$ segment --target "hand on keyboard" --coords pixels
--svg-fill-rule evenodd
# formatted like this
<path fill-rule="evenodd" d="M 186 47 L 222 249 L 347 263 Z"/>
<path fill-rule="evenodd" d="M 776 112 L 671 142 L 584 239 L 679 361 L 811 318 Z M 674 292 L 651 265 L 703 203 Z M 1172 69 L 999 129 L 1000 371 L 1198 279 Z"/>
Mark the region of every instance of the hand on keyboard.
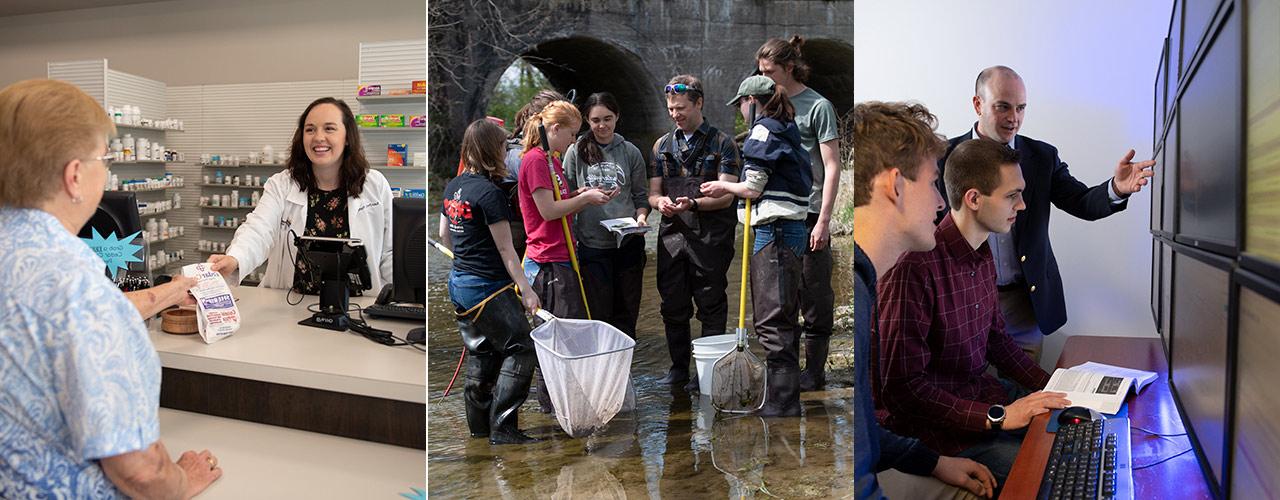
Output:
<path fill-rule="evenodd" d="M 1005 407 L 1007 415 L 1005 420 L 1001 427 L 1004 430 L 1014 430 L 1026 427 L 1035 416 L 1046 413 L 1054 409 L 1060 409 L 1071 405 L 1070 401 L 1066 399 L 1064 393 L 1056 392 L 1038 391 L 1022 398 Z"/>

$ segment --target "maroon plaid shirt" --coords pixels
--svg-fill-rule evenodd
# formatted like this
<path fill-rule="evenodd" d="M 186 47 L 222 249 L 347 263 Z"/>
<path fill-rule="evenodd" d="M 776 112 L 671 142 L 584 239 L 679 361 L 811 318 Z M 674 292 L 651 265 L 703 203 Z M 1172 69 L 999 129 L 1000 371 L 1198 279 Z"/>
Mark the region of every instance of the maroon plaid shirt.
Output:
<path fill-rule="evenodd" d="M 984 242 L 976 251 L 970 247 L 948 213 L 934 232 L 937 244 L 933 251 L 906 253 L 878 284 L 879 327 L 871 345 L 872 387 L 880 423 L 902 435 L 917 437 L 940 454 L 953 455 L 990 437 L 985 430 L 987 409 L 994 404 L 1010 404 L 1008 393 L 996 378 L 986 372 L 991 363 L 1022 385 L 1035 391 L 1044 388 L 1050 376 L 1026 355 L 1006 332 L 995 285 L 995 269 L 989 246 Z"/>

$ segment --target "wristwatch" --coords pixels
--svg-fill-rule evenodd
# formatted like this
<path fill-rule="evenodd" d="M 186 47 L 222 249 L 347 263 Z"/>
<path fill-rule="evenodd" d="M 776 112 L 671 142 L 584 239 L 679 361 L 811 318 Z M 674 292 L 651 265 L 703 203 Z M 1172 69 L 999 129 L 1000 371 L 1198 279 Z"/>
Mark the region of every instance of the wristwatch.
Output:
<path fill-rule="evenodd" d="M 987 418 L 990 423 L 992 431 L 1000 431 L 1003 423 L 1006 417 L 1006 411 L 1003 405 L 996 404 L 990 407 L 987 413 Z"/>
<path fill-rule="evenodd" d="M 698 202 L 696 198 L 692 198 L 691 201 L 692 205 L 691 210 L 695 212 L 699 211 L 699 206 Z"/>

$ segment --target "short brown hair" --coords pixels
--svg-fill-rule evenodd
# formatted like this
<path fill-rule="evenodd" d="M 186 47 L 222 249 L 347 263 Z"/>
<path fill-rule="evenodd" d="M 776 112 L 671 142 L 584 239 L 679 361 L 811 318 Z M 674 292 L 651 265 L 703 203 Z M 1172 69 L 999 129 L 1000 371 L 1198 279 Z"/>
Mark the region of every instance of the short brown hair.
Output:
<path fill-rule="evenodd" d="M 804 39 L 797 35 L 785 41 L 778 38 L 772 38 L 765 42 L 757 51 L 755 56 L 757 61 L 765 59 L 779 65 L 792 64 L 791 75 L 797 81 L 804 83 L 809 76 L 810 68 L 803 58 L 801 48 L 804 43 Z"/>
<path fill-rule="evenodd" d="M 977 189 L 983 196 L 989 196 L 999 185 L 1001 180 L 1000 167 L 1011 164 L 1016 165 L 1020 158 L 1019 152 L 994 140 L 980 138 L 967 140 L 959 145 L 948 157 L 945 163 L 944 179 L 950 205 L 953 209 L 962 205 L 964 193 L 971 189 Z"/>
<path fill-rule="evenodd" d="M 19 82 L 0 90 L 0 174 L 4 179 L 0 184 L 0 206 L 20 208 L 35 208 L 55 195 L 62 178 L 63 167 L 72 160 L 102 153 L 92 150 L 98 140 L 115 134 L 115 127 L 100 104 L 77 87 L 67 82 L 43 79 L 33 79 Z"/>
<path fill-rule="evenodd" d="M 363 150 L 361 134 L 352 111 L 344 101 L 331 97 L 323 97 L 311 102 L 298 118 L 297 127 L 291 141 L 290 155 L 286 166 L 292 178 L 304 192 L 314 192 L 318 189 L 312 163 L 307 156 L 303 142 L 303 137 L 307 116 L 314 107 L 324 104 L 335 105 L 341 113 L 347 143 L 344 147 L 342 160 L 339 169 L 339 187 L 345 188 L 349 197 L 357 197 L 362 194 L 365 180 L 370 167 Z"/>
<path fill-rule="evenodd" d="M 683 84 L 689 86 L 691 90 L 688 96 L 691 104 L 697 104 L 699 100 L 704 98 L 704 88 L 700 79 L 694 76 L 686 74 L 674 76 L 667 85 Z M 682 94 L 667 93 L 663 93 L 667 95 L 680 95 Z"/>
<path fill-rule="evenodd" d="M 916 103 L 890 102 L 863 102 L 855 105 L 853 112 L 854 172 L 854 207 L 866 205 L 871 199 L 871 180 L 882 172 L 897 167 L 907 179 L 916 180 L 919 163 L 926 158 L 938 158 L 946 151 L 947 141 L 936 132 L 937 120 L 924 105 Z"/>
<path fill-rule="evenodd" d="M 507 176 L 507 171 L 505 165 L 505 131 L 496 124 L 486 118 L 476 120 L 469 125 L 464 133 L 461 145 L 461 154 L 465 172 L 483 175 L 495 180 L 499 180 Z"/>

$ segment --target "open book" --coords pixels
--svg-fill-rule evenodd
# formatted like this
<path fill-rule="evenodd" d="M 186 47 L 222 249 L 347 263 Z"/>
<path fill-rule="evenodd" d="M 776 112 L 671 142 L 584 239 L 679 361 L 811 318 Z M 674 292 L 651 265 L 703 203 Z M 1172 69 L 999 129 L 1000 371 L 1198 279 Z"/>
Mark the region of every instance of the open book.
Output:
<path fill-rule="evenodd" d="M 610 231 L 618 234 L 619 237 L 628 235 L 648 232 L 653 227 L 646 225 L 639 225 L 638 221 L 633 217 L 626 217 L 599 221 L 600 224 Z"/>
<path fill-rule="evenodd" d="M 1087 362 L 1071 368 L 1059 368 L 1053 374 L 1045 389 L 1047 391 L 1064 392 L 1073 405 L 1087 407 L 1105 414 L 1115 415 L 1119 411 L 1129 393 L 1138 393 L 1147 385 L 1156 379 L 1156 374 L 1152 372 L 1123 368 L 1094 362 Z"/>

